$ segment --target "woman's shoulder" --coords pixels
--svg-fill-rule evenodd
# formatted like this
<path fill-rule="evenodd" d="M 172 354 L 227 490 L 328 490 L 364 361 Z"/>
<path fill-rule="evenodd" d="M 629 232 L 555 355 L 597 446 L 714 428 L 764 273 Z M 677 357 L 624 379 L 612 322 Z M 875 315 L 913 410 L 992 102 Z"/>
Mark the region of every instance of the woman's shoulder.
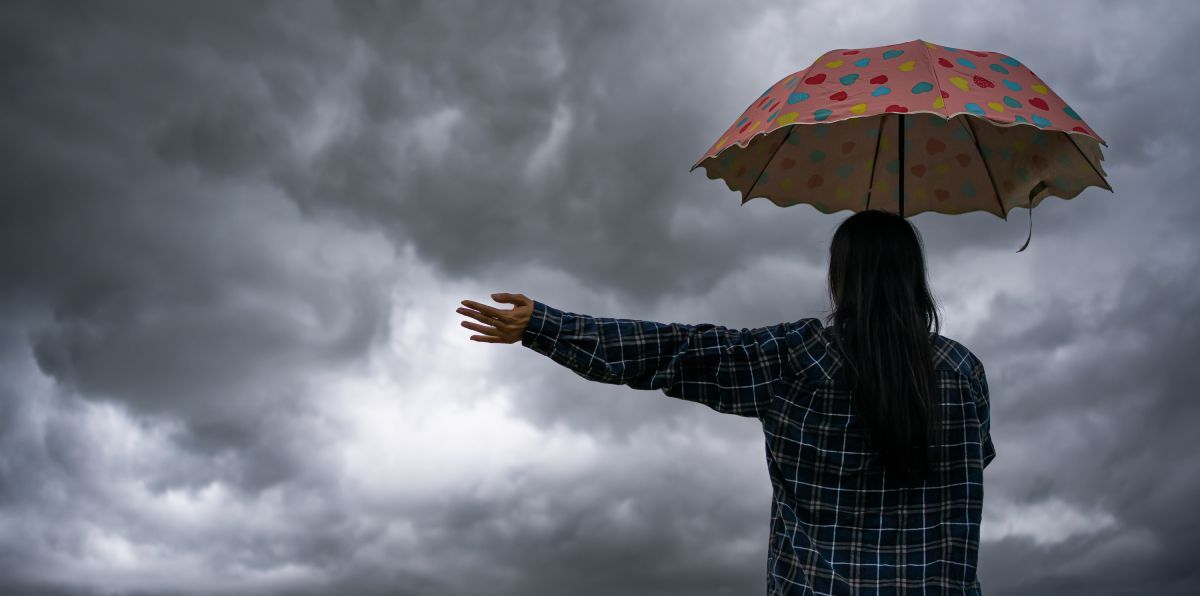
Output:
<path fill-rule="evenodd" d="M 797 371 L 819 370 L 825 377 L 834 377 L 842 365 L 842 361 L 833 332 L 833 327 L 816 318 L 805 318 L 784 325 L 792 365 Z M 953 372 L 969 377 L 977 375 L 982 371 L 982 363 L 971 350 L 962 343 L 952 338 L 931 332 L 930 337 L 934 360 L 935 369 Z"/>
<path fill-rule="evenodd" d="M 978 370 L 982 369 L 982 363 L 972 351 L 959 341 L 939 334 L 931 334 L 931 338 L 935 363 L 935 368 L 953 371 L 968 377 L 975 375 Z"/>
<path fill-rule="evenodd" d="M 819 370 L 824 377 L 832 374 L 841 366 L 841 360 L 832 345 L 828 327 L 819 318 L 804 318 L 785 324 L 789 363 L 794 371 L 800 374 L 805 374 L 811 370 Z"/>

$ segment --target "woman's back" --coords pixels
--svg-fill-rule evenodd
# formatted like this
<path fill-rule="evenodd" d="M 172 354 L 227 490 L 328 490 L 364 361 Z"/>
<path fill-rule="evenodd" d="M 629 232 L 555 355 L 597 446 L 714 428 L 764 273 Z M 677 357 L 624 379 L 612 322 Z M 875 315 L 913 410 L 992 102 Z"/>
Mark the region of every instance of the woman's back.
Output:
<path fill-rule="evenodd" d="M 833 308 L 826 328 L 816 317 L 753 329 L 596 317 L 562 311 L 531 300 L 521 342 L 592 381 L 627 385 L 706 405 L 719 412 L 757 418 L 764 429 L 773 495 L 767 576 L 768 594 L 894 594 L 898 593 L 979 594 L 976 569 L 983 495 L 983 469 L 996 455 L 991 441 L 987 384 L 982 363 L 961 344 L 938 334 L 939 318 L 926 279 L 923 251 L 916 228 L 898 215 L 864 210 L 841 223 L 831 243 L 829 286 Z"/>
<path fill-rule="evenodd" d="M 982 363 L 960 343 L 936 334 L 930 335 L 944 438 L 933 473 L 907 486 L 888 474 L 878 454 L 871 450 L 846 377 L 845 361 L 833 340 L 832 329 L 814 318 L 789 325 L 787 352 L 789 363 L 774 390 L 773 406 L 762 418 L 773 497 L 768 570 L 772 594 L 855 594 L 894 590 L 932 588 L 938 594 L 979 594 L 976 566 L 983 495 L 983 469 L 996 456 L 990 436 L 987 384 Z"/>

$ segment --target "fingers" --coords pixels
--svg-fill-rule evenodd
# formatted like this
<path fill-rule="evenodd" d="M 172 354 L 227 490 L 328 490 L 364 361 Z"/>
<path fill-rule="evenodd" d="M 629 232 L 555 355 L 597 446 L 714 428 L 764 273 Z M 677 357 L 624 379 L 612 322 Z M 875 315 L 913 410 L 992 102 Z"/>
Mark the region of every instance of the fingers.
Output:
<path fill-rule="evenodd" d="M 493 317 L 502 317 L 504 312 L 493 307 L 470 300 L 463 300 L 461 304 L 475 309 L 486 315 Z"/>
<path fill-rule="evenodd" d="M 461 325 L 467 328 L 484 334 L 490 336 L 500 337 L 502 333 L 499 329 L 485 325 L 474 323 L 467 321 L 463 321 Z"/>
<path fill-rule="evenodd" d="M 465 308 L 457 308 L 456 312 L 473 318 L 485 324 L 494 325 L 498 320 L 478 312 Z"/>
<path fill-rule="evenodd" d="M 522 294 L 496 293 L 490 295 L 497 302 L 517 305 L 511 309 L 503 310 L 471 300 L 461 300 L 462 306 L 455 311 L 483 323 L 483 325 L 466 321 L 461 322 L 462 326 L 482 334 L 471 336 L 470 340 L 486 343 L 515 343 L 528 320 L 528 313 L 534 302 Z"/>

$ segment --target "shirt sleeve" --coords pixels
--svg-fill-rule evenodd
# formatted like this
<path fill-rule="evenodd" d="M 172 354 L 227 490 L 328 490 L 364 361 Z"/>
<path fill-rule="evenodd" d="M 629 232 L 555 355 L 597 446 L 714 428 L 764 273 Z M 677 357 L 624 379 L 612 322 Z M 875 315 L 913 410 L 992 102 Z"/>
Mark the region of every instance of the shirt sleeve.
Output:
<path fill-rule="evenodd" d="M 987 467 L 995 457 L 996 453 L 990 434 L 990 396 L 984 368 L 982 362 L 977 361 L 973 375 L 977 389 L 976 410 L 981 432 L 981 441 L 983 457 L 983 468 Z"/>
<path fill-rule="evenodd" d="M 646 390 L 661 390 L 668 396 L 701 403 L 719 412 L 761 418 L 772 400 L 773 389 L 787 365 L 786 325 L 737 330 L 709 324 L 694 325 L 596 317 L 561 311 L 535 300 L 532 317 L 522 337 L 522 344 L 550 358 L 588 380 Z"/>

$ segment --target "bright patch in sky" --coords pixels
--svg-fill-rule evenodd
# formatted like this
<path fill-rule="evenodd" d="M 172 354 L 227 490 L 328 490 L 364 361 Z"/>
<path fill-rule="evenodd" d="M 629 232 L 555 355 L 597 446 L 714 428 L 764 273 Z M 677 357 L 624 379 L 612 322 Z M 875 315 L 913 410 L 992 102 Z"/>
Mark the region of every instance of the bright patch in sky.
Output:
<path fill-rule="evenodd" d="M 1076 536 L 1094 534 L 1117 525 L 1117 519 L 1103 510 L 1085 510 L 1058 499 L 1052 498 L 1038 503 L 1022 504 L 989 498 L 985 503 L 984 515 L 981 525 L 981 541 L 997 541 L 1010 537 L 1027 537 L 1040 546 L 1052 545 Z"/>

